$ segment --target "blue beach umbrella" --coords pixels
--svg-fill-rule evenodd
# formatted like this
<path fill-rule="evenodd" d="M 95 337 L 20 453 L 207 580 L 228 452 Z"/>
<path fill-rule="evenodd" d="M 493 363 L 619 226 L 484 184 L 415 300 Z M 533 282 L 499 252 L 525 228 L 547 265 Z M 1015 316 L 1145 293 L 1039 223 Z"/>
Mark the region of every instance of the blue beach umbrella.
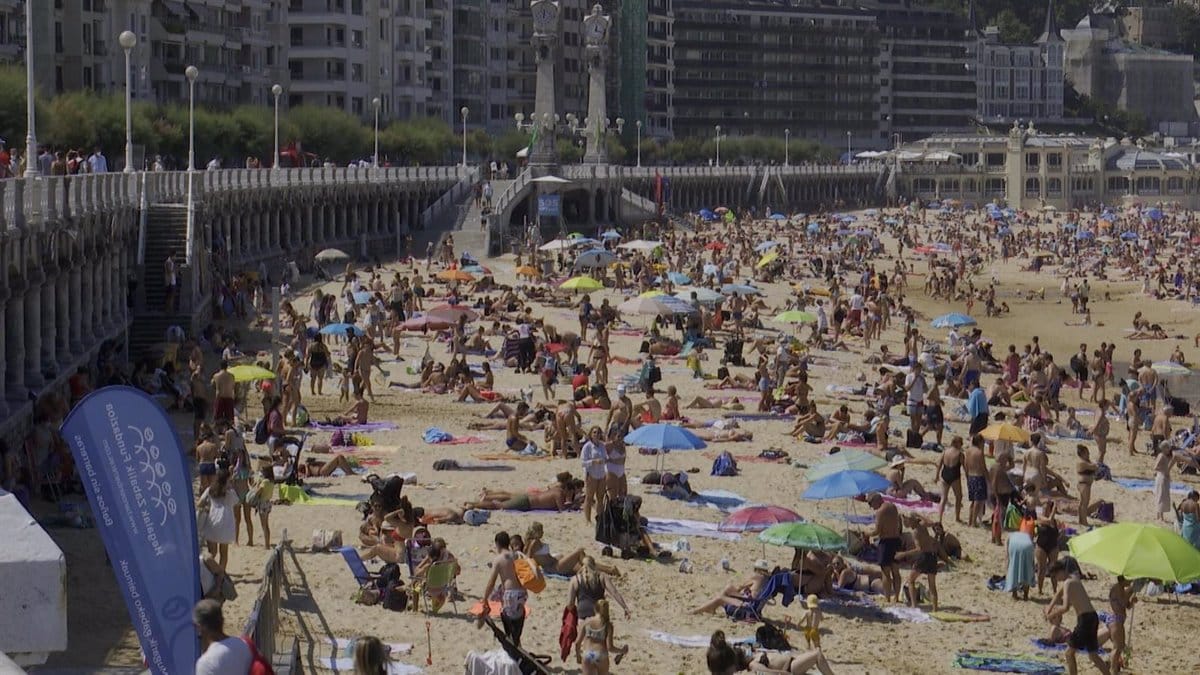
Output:
<path fill-rule="evenodd" d="M 871 471 L 855 470 L 846 470 L 826 476 L 810 484 L 802 495 L 802 499 L 813 500 L 842 499 L 855 497 L 868 492 L 880 491 L 886 489 L 890 484 L 888 480 L 879 474 Z"/>
<path fill-rule="evenodd" d="M 816 233 L 820 231 L 821 227 L 820 223 L 814 222 L 809 222 L 806 229 L 810 233 Z"/>
<path fill-rule="evenodd" d="M 601 239 L 607 240 L 612 239 L 618 239 L 622 238 L 622 235 L 614 230 L 609 230 L 604 232 L 600 235 Z"/>
<path fill-rule="evenodd" d="M 1080 231 L 1077 233 L 1075 238 L 1078 240 L 1089 240 L 1095 237 L 1092 232 L 1084 230 L 1086 231 Z"/>
<path fill-rule="evenodd" d="M 342 336 L 351 335 L 360 336 L 365 333 L 362 329 L 352 324 L 344 323 L 333 323 L 325 326 L 320 329 L 320 333 L 326 335 L 333 335 Z"/>
<path fill-rule="evenodd" d="M 765 241 L 755 246 L 754 249 L 757 252 L 762 253 L 772 248 L 778 247 L 779 243 L 774 241 Z"/>
<path fill-rule="evenodd" d="M 646 425 L 632 431 L 625 436 L 624 440 L 627 444 L 638 447 L 670 451 L 698 450 L 707 447 L 706 443 L 689 430 L 679 426 L 659 423 Z"/>
<path fill-rule="evenodd" d="M 355 303 L 360 305 L 367 304 L 371 301 L 372 295 L 369 291 L 361 291 L 359 292 L 353 292 L 353 298 Z"/>
<path fill-rule="evenodd" d="M 959 313 L 948 313 L 934 319 L 931 323 L 932 327 L 937 328 L 946 328 L 976 325 L 976 320 L 969 316 Z"/>
<path fill-rule="evenodd" d="M 1139 238 L 1137 233 L 1130 231 L 1126 231 L 1120 235 L 1120 239 L 1126 241 L 1133 241 Z"/>
<path fill-rule="evenodd" d="M 1147 210 L 1147 215 L 1151 220 L 1158 221 L 1163 218 L 1163 213 L 1161 209 L 1155 207 Z"/>
<path fill-rule="evenodd" d="M 744 284 L 726 284 L 721 287 L 721 293 L 728 295 L 763 295 L 762 291 L 756 287 Z"/>

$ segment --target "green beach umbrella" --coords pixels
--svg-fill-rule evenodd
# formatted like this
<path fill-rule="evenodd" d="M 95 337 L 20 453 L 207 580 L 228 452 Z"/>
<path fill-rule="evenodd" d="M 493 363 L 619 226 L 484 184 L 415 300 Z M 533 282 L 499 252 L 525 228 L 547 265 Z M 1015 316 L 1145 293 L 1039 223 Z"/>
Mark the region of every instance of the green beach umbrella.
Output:
<path fill-rule="evenodd" d="M 1071 538 L 1068 549 L 1079 562 L 1094 565 L 1112 573 L 1132 579 L 1145 578 L 1181 582 L 1200 580 L 1200 552 L 1179 535 L 1165 528 L 1137 523 L 1120 523 L 1105 526 Z"/>
<path fill-rule="evenodd" d="M 780 313 L 771 320 L 782 323 L 817 323 L 817 317 L 810 313 L 798 310 L 791 310 Z"/>
<path fill-rule="evenodd" d="M 872 471 L 887 466 L 887 461 L 876 455 L 863 451 L 850 449 L 841 451 L 826 458 L 806 471 L 805 479 L 812 482 L 836 473 L 853 470 Z"/>
<path fill-rule="evenodd" d="M 758 539 L 766 544 L 799 549 L 830 551 L 846 549 L 846 540 L 840 534 L 824 526 L 807 522 L 796 522 L 794 523 L 783 523 L 770 527 L 759 534 Z"/>

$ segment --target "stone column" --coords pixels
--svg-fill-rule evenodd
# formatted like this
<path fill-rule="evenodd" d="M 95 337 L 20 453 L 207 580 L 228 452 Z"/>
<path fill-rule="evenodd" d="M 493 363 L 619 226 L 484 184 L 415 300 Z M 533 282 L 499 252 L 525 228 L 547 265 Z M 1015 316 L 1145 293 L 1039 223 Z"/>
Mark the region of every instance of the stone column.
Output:
<path fill-rule="evenodd" d="M 24 297 L 25 308 L 24 313 L 25 348 L 25 381 L 28 387 L 37 389 L 45 384 L 41 371 L 41 342 L 42 330 L 41 285 L 44 279 L 39 269 L 29 281 Z"/>
<path fill-rule="evenodd" d="M 69 319 L 69 342 L 71 354 L 77 356 L 83 354 L 84 348 L 81 329 L 83 324 L 82 294 L 83 290 L 81 266 L 77 263 L 69 270 L 69 283 L 70 287 L 68 295 L 69 307 L 68 315 Z"/>
<path fill-rule="evenodd" d="M 56 302 L 56 343 L 55 348 L 58 361 L 62 367 L 66 367 L 71 362 L 70 327 L 72 321 L 70 307 L 70 286 L 71 270 L 62 268 L 55 277 L 56 290 L 55 294 Z"/>
<path fill-rule="evenodd" d="M 302 225 L 301 230 L 301 246 L 309 246 L 314 242 L 313 233 L 313 205 L 310 203 L 302 205 L 301 210 Z"/>
<path fill-rule="evenodd" d="M 85 262 L 80 269 L 81 278 L 80 301 L 82 310 L 80 314 L 80 328 L 81 344 L 84 351 L 88 350 L 95 342 L 94 323 L 93 316 L 96 310 L 93 300 L 95 278 L 91 262 Z"/>
<path fill-rule="evenodd" d="M 4 376 L 7 400 L 23 403 L 27 398 L 24 376 L 25 371 L 24 366 L 25 355 L 24 344 L 24 298 L 21 292 L 13 290 L 5 303 L 4 311 L 5 317 L 5 363 L 12 367 L 7 367 Z"/>
<path fill-rule="evenodd" d="M 88 273 L 90 277 L 90 291 L 88 295 L 88 300 L 93 306 L 90 329 L 92 338 L 91 342 L 95 344 L 104 338 L 103 327 L 105 321 L 104 310 L 102 305 L 103 285 L 99 259 L 89 267 Z"/>
<path fill-rule="evenodd" d="M 41 308 L 40 362 L 45 371 L 56 376 L 59 372 L 56 350 L 57 334 L 57 300 L 56 295 L 57 285 L 54 277 L 58 274 L 57 268 L 48 268 L 44 271 L 47 277 L 41 288 Z"/>
<path fill-rule="evenodd" d="M 7 325 L 0 325 L 0 361 L 0 418 L 6 417 L 8 413 L 8 406 L 6 402 L 8 394 L 6 387 L 8 378 L 7 371 L 7 335 L 10 331 Z M 0 288 L 0 303 L 6 304 L 10 302 L 10 294 L 6 288 Z"/>

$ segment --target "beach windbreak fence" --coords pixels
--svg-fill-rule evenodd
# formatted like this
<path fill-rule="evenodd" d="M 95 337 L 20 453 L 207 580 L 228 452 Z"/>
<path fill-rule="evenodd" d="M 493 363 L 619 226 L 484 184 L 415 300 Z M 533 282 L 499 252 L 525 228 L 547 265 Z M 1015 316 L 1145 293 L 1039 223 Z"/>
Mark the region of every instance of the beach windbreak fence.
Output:
<path fill-rule="evenodd" d="M 242 633 L 252 640 L 263 657 L 272 664 L 277 675 L 287 675 L 293 672 L 299 672 L 299 643 L 296 637 L 282 638 L 278 635 L 279 617 L 284 585 L 286 581 L 285 555 L 292 555 L 292 548 L 285 529 L 280 543 L 273 549 L 264 566 L 263 580 Z"/>

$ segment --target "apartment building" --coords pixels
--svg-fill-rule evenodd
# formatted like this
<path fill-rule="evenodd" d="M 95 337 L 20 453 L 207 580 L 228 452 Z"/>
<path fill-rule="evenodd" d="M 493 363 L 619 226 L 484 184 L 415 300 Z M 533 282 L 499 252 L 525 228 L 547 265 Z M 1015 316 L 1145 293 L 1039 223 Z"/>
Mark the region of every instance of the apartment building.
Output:
<path fill-rule="evenodd" d="M 724 135 L 770 135 L 782 138 L 789 129 L 793 138 L 806 138 L 839 147 L 875 147 L 879 146 L 879 27 L 871 11 L 848 6 L 830 6 L 811 0 L 674 0 L 674 135 L 712 137 L 718 124 Z"/>
<path fill-rule="evenodd" d="M 973 3 L 969 19 L 971 31 L 977 34 L 974 59 L 978 118 L 987 123 L 1006 122 L 1016 120 L 1047 122 L 1062 121 L 1064 113 L 1064 68 L 1066 44 L 1058 28 L 1054 0 L 1049 0 L 1042 34 L 1031 44 L 1006 44 L 1000 38 L 1000 30 L 995 26 L 988 26 L 980 35 L 977 31 Z"/>

